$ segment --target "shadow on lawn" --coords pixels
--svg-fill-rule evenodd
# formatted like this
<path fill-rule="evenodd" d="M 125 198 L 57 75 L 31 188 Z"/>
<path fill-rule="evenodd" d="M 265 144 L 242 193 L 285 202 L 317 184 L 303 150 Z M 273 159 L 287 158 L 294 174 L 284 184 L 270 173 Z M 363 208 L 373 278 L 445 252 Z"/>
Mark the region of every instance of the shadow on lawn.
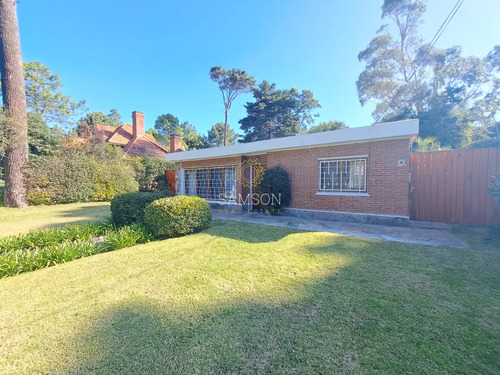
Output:
<path fill-rule="evenodd" d="M 83 207 L 69 208 L 63 211 L 56 214 L 55 216 L 61 218 L 65 219 L 61 222 L 57 222 L 40 226 L 38 230 L 51 228 L 58 227 L 70 224 L 72 225 L 85 224 L 92 222 L 100 221 L 108 219 L 110 216 L 110 211 L 109 206 L 96 204 L 94 205 L 90 205 Z"/>
<path fill-rule="evenodd" d="M 245 223 L 234 221 L 216 219 L 211 222 L 210 227 L 205 231 L 208 233 L 215 236 L 252 243 L 259 243 L 276 242 L 291 234 L 304 232 L 305 231 L 289 228 L 271 227 L 275 230 L 269 230 L 270 226 L 266 226 L 265 224 Z M 245 229 L 245 231 L 241 231 L 242 225 Z"/>
<path fill-rule="evenodd" d="M 322 298 L 327 292 L 325 285 L 333 286 L 335 282 L 332 277 L 320 288 L 316 287 L 311 291 L 313 298 L 296 303 L 280 305 L 261 303 L 243 303 L 214 308 L 214 311 L 201 313 L 183 313 L 152 305 L 147 301 L 124 304 L 104 315 L 95 324 L 95 329 L 88 334 L 78 338 L 78 344 L 72 348 L 69 363 L 77 364 L 71 368 L 62 370 L 64 374 L 187 374 L 280 373 L 360 373 L 357 352 L 351 341 L 353 329 L 360 329 L 349 322 L 350 317 L 342 307 L 326 306 L 331 300 Z"/>
<path fill-rule="evenodd" d="M 83 207 L 72 208 L 64 211 L 58 216 L 76 218 L 80 217 L 88 217 L 89 219 L 96 218 L 98 219 L 102 217 L 106 217 L 110 216 L 110 209 L 109 205 L 95 204 L 91 205 L 87 205 Z"/>
<path fill-rule="evenodd" d="M 394 282 L 390 273 L 402 271 L 393 264 L 372 261 L 379 256 L 386 257 L 390 250 L 372 251 L 369 242 L 340 237 L 333 239 L 342 245 L 341 250 L 325 242 L 305 250 L 311 253 L 328 253 L 352 261 L 329 269 L 329 273 L 315 280 L 291 283 L 285 280 L 278 299 L 258 297 L 253 300 L 235 300 L 209 306 L 186 303 L 180 306 L 168 305 L 168 299 L 161 305 L 143 296 L 115 306 L 90 324 L 90 330 L 79 334 L 68 346 L 68 367 L 55 369 L 52 373 L 71 374 L 244 374 L 267 373 L 287 374 L 334 373 L 356 374 L 361 373 L 393 373 L 470 372 L 487 373 L 496 366 L 491 349 L 494 345 L 494 337 L 476 342 L 470 340 L 470 317 L 464 318 L 460 308 L 455 310 L 445 304 L 441 306 L 429 294 L 434 285 L 419 290 L 425 280 L 415 269 Z M 412 263 L 416 260 L 410 251 L 399 255 Z M 209 231 L 215 235 L 218 229 L 216 223 Z M 271 236 L 268 241 L 280 240 Z M 260 229 L 253 225 L 249 230 Z M 471 353 L 482 353 L 471 357 Z"/>
<path fill-rule="evenodd" d="M 339 286 L 339 274 L 351 266 L 351 259 L 335 252 L 330 242 L 324 240 L 307 249 L 305 253 L 330 253 L 337 259 L 326 275 L 291 283 L 285 276 L 281 288 L 269 295 L 261 294 L 249 300 L 237 297 L 212 305 L 191 305 L 189 295 L 181 306 L 169 305 L 167 298 L 162 305 L 145 297 L 138 297 L 131 301 L 116 305 L 90 324 L 91 329 L 76 336 L 73 342 L 68 344 L 67 362 L 71 367 L 53 369 L 52 373 L 69 374 L 200 374 L 258 373 L 269 372 L 288 374 L 296 369 L 301 373 L 331 372 L 333 368 L 345 372 L 359 372 L 358 356 L 350 341 L 353 315 L 348 311 L 352 308 L 351 293 L 340 296 L 335 291 Z M 276 241 L 295 231 L 286 229 L 280 238 L 269 235 L 267 241 Z M 363 248 L 363 244 L 346 243 L 346 249 Z M 210 234 L 216 234 L 218 223 L 209 228 Z M 364 312 L 355 313 L 357 319 L 363 319 Z M 261 230 L 255 224 L 248 229 Z M 280 283 L 280 277 L 275 282 Z"/>

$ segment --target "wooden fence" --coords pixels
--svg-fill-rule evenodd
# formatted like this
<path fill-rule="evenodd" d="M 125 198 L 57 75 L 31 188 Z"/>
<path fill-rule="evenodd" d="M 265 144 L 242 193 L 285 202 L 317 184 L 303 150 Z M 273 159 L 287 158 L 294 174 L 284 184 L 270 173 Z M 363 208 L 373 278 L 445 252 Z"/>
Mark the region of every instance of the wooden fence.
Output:
<path fill-rule="evenodd" d="M 500 148 L 489 148 L 487 149 L 470 149 L 417 153 L 411 154 L 410 215 L 411 220 L 432 221 L 478 225 L 487 225 L 500 221 L 500 214 L 493 198 L 488 192 L 494 176 L 500 172 Z"/>

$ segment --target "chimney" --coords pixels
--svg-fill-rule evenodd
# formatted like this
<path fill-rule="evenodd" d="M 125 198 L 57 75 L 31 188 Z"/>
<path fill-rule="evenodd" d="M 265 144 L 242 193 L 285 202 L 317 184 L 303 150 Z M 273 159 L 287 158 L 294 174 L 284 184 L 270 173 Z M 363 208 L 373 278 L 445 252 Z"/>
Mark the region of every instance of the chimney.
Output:
<path fill-rule="evenodd" d="M 133 135 L 134 139 L 142 136 L 145 134 L 144 119 L 144 113 L 136 111 L 134 111 L 133 113 L 132 111 L 133 129 Z"/>
<path fill-rule="evenodd" d="M 178 152 L 183 151 L 183 138 L 181 135 L 173 134 L 171 135 L 170 136 L 170 153 Z"/>

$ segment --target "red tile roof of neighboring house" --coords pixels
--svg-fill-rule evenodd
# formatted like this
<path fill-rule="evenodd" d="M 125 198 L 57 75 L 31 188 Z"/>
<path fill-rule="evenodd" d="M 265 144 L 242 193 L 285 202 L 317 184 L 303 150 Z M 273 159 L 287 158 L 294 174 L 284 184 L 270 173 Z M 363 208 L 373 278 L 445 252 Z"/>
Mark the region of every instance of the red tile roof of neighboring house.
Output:
<path fill-rule="evenodd" d="M 106 139 L 108 139 L 114 132 L 117 128 L 112 126 L 102 125 L 97 125 L 97 129 L 100 133 L 100 135 Z"/>
<path fill-rule="evenodd" d="M 103 138 L 103 142 L 124 147 L 124 150 L 126 154 L 134 156 L 151 156 L 164 157 L 169 151 L 163 146 L 151 135 L 146 133 L 134 139 L 133 128 L 131 124 L 126 123 L 118 127 L 114 127 L 98 124 L 96 127 Z"/>

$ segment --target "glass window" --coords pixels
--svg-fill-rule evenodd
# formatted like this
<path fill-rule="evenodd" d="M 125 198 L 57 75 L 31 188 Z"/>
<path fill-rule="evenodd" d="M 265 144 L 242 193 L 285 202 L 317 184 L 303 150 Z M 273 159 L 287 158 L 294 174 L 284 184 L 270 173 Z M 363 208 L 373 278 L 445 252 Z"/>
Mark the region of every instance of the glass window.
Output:
<path fill-rule="evenodd" d="M 367 158 L 338 158 L 340 159 L 319 160 L 319 192 L 366 192 L 366 172 Z"/>
<path fill-rule="evenodd" d="M 213 200 L 236 200 L 236 166 L 231 166 L 229 167 L 218 167 L 208 168 L 186 169 L 185 172 L 185 190 L 187 195 L 194 196 L 198 196 L 202 198 Z"/>

